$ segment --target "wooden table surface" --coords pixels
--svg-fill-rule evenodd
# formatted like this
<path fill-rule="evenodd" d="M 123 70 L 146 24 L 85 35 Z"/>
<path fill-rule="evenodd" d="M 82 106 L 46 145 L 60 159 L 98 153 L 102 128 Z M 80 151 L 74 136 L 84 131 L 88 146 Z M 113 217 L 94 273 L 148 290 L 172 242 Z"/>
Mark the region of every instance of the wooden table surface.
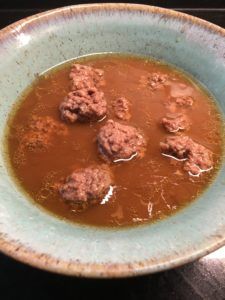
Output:
<path fill-rule="evenodd" d="M 161 299 L 170 300 L 195 300 L 199 299 L 210 300 L 218 300 L 225 299 L 225 247 L 197 261 L 183 266 L 176 269 L 152 275 L 126 279 L 112 280 L 80 279 L 53 274 L 35 269 L 17 262 L 0 253 L 0 299 L 4 300 L 49 299 L 70 299 L 83 300 L 95 298 L 99 300 L 121 299 L 125 300 L 150 299 L 156 300 Z M 158 0 L 152 1 L 134 1 L 136 2 L 160 6 L 175 9 L 207 20 L 225 28 L 225 0 L 206 1 Z M 37 1 L 17 0 L 13 1 L 7 0 L 0 0 L 0 28 L 24 17 L 52 8 L 79 3 L 90 3 L 93 1 L 85 1 L 81 2 L 75 1 L 57 0 L 45 1 L 41 0 Z"/>

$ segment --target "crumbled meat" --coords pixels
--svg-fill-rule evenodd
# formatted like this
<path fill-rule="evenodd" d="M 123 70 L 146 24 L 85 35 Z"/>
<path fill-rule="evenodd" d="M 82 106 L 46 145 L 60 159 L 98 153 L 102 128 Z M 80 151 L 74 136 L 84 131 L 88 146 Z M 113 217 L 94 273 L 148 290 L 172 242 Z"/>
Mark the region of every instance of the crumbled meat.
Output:
<path fill-rule="evenodd" d="M 54 132 L 58 134 L 63 134 L 67 133 L 67 129 L 65 125 L 57 122 L 52 118 L 48 116 L 43 117 L 37 116 L 32 116 L 31 120 L 28 126 L 30 130 L 32 130 L 38 132 L 48 133 L 50 134 Z"/>
<path fill-rule="evenodd" d="M 32 151 L 36 151 L 45 149 L 49 147 L 52 143 L 52 139 L 53 135 L 66 135 L 67 133 L 67 129 L 64 124 L 60 124 L 55 121 L 50 117 L 46 116 L 47 117 L 41 117 L 33 116 L 28 126 L 28 130 L 21 138 L 20 144 L 19 146 L 20 150 L 26 148 Z"/>
<path fill-rule="evenodd" d="M 137 129 L 131 126 L 123 125 L 119 123 L 112 120 L 108 120 L 107 122 L 100 130 L 97 138 L 99 150 L 102 156 L 106 160 L 112 161 L 114 162 L 122 160 L 128 160 L 136 156 L 141 157 L 143 156 L 145 151 L 146 145 L 146 141 L 144 137 L 140 133 Z"/>
<path fill-rule="evenodd" d="M 198 176 L 202 172 L 210 170 L 213 166 L 213 156 L 211 151 L 205 147 L 193 141 L 190 137 L 186 136 L 172 136 L 166 138 L 165 142 L 160 143 L 161 150 L 163 154 L 169 155 L 185 161 L 184 165 L 184 169 L 192 175 Z"/>
<path fill-rule="evenodd" d="M 145 77 L 141 78 L 141 83 L 148 86 L 153 90 L 157 89 L 161 87 L 165 84 L 168 79 L 168 76 L 165 74 L 157 73 L 153 73 Z"/>
<path fill-rule="evenodd" d="M 94 121 L 103 118 L 106 114 L 107 105 L 105 100 L 104 93 L 95 88 L 90 88 L 88 89 L 84 89 L 70 92 L 65 99 L 60 105 L 59 109 L 61 113 L 61 118 L 65 121 L 72 123 L 78 120 L 81 121 Z"/>
<path fill-rule="evenodd" d="M 38 151 L 46 149 L 51 145 L 51 139 L 49 135 L 48 134 L 44 134 L 40 132 L 31 131 L 24 135 L 22 142 L 20 146 L 22 148 L 26 148 L 31 151 Z"/>
<path fill-rule="evenodd" d="M 174 114 L 171 115 L 163 118 L 161 122 L 164 127 L 168 132 L 172 133 L 177 132 L 180 130 L 186 130 L 189 128 L 190 124 L 190 123 L 187 117 L 183 114 L 178 114 L 180 115 Z"/>
<path fill-rule="evenodd" d="M 190 96 L 180 96 L 178 97 L 171 97 L 171 98 L 166 100 L 165 102 L 165 106 L 166 104 L 168 110 L 172 113 L 174 113 L 180 110 L 180 108 L 186 109 L 192 107 L 194 103 L 194 99 Z"/>
<path fill-rule="evenodd" d="M 131 116 L 130 111 L 130 104 L 128 100 L 124 97 L 120 97 L 116 99 L 113 104 L 114 111 L 117 118 L 123 120 L 129 120 Z"/>
<path fill-rule="evenodd" d="M 67 203 L 71 205 L 78 205 L 78 208 L 85 209 L 90 205 L 95 204 L 101 202 L 108 193 L 109 189 L 112 184 L 112 177 L 110 172 L 108 168 L 104 166 L 98 167 L 93 166 L 85 168 L 74 171 L 71 175 L 67 177 L 64 183 L 60 185 L 58 189 L 61 196 L 65 201 Z"/>
<path fill-rule="evenodd" d="M 96 87 L 96 88 L 101 86 L 104 85 L 104 78 L 103 80 L 104 71 L 99 69 L 94 68 L 89 66 L 77 64 L 73 64 L 71 68 L 71 70 L 69 76 L 71 80 L 71 91 L 83 89 L 88 89 Z"/>
<path fill-rule="evenodd" d="M 175 98 L 176 105 L 177 103 L 179 106 L 183 106 L 188 107 L 192 106 L 194 102 L 193 98 L 190 96 L 182 96 Z"/>

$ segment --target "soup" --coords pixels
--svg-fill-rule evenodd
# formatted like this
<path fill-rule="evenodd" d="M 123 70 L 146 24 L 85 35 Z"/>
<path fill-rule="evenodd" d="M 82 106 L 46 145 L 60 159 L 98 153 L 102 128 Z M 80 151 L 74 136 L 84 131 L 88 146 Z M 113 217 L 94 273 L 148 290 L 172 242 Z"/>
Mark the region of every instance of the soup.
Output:
<path fill-rule="evenodd" d="M 59 217 L 78 223 L 100 226 L 124 226 L 152 222 L 170 215 L 189 204 L 205 189 L 214 178 L 222 156 L 222 122 L 217 108 L 211 96 L 194 80 L 187 75 L 173 67 L 162 62 L 134 56 L 111 54 L 89 56 L 64 63 L 42 74 L 24 94 L 11 116 L 7 135 L 9 159 L 12 171 L 19 184 L 37 204 Z"/>

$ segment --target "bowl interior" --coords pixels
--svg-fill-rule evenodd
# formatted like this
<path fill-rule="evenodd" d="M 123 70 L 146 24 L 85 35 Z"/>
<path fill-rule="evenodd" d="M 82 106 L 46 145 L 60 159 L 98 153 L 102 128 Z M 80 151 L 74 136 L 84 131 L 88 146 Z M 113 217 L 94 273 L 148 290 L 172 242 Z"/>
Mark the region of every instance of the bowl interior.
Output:
<path fill-rule="evenodd" d="M 45 13 L 38 17 L 33 17 L 9 27 L 0 33 L 0 75 L 0 136 L 1 140 L 0 167 L 0 249 L 18 258 L 40 267 L 68 274 L 80 274 L 88 276 L 122 276 L 162 270 L 194 259 L 221 245 L 225 238 L 225 200 L 225 169 L 222 167 L 215 181 L 203 195 L 191 205 L 175 215 L 157 223 L 128 229 L 101 229 L 71 224 L 51 216 L 31 203 L 16 185 L 10 175 L 5 162 L 4 134 L 8 115 L 21 92 L 32 82 L 36 75 L 61 62 L 75 57 L 92 53 L 107 52 L 125 52 L 150 56 L 167 61 L 190 73 L 210 90 L 217 100 L 222 112 L 225 112 L 225 46 L 224 31 L 203 21 L 168 10 L 136 5 L 103 4 L 105 5 L 80 6 L 61 9 Z"/>

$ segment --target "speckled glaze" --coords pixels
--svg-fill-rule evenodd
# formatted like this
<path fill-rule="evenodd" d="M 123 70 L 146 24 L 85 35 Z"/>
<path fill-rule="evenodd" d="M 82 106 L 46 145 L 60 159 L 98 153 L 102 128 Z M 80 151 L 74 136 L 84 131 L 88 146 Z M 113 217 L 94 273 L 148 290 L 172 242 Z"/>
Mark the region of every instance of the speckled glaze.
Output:
<path fill-rule="evenodd" d="M 222 111 L 225 111 L 225 30 L 199 19 L 180 13 L 160 8 L 126 4 L 96 4 L 62 8 L 40 14 L 20 21 L 0 31 L 0 136 L 1 140 L 0 163 L 0 249 L 5 253 L 19 260 L 40 268 L 64 274 L 92 277 L 119 277 L 156 272 L 177 266 L 196 259 L 225 244 L 225 170 L 223 166 L 212 186 L 194 203 L 175 215 L 155 224 L 126 229 L 100 229 L 71 224 L 54 217 L 32 204 L 15 184 L 8 171 L 4 154 L 4 134 L 8 115 L 19 94 L 32 82 L 36 75 L 54 65 L 77 56 L 99 52 L 127 52 L 148 55 L 165 60 L 189 72 L 209 88 L 218 101 Z"/>

